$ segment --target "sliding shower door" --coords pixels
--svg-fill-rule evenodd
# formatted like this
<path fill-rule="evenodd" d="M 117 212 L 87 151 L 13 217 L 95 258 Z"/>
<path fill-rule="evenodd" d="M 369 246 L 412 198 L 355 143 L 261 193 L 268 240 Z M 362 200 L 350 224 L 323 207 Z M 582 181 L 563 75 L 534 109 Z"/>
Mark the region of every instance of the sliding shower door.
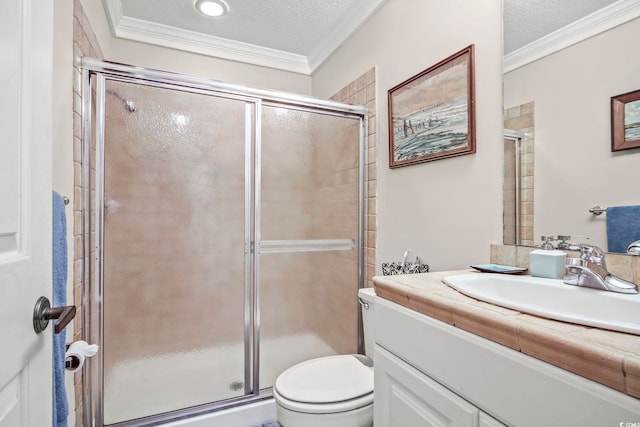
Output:
<path fill-rule="evenodd" d="M 510 135 L 505 135 L 503 150 L 504 155 L 503 176 L 503 243 L 506 245 L 520 245 L 522 237 L 521 214 L 521 196 L 522 192 L 521 183 L 522 166 L 521 155 L 521 138 Z"/>
<path fill-rule="evenodd" d="M 153 425 L 270 398 L 275 378 L 290 366 L 313 357 L 358 352 L 358 289 L 363 283 L 364 154 L 366 121 L 364 108 L 264 90 L 254 90 L 198 78 L 86 59 L 83 59 L 83 265 L 86 283 L 83 327 L 86 340 L 100 344 L 100 353 L 88 362 L 84 405 L 86 425 L 128 427 Z"/>
<path fill-rule="evenodd" d="M 249 232 L 246 227 L 246 143 L 249 138 L 245 124 L 252 109 L 244 101 L 143 85 L 107 80 L 105 88 L 103 266 L 103 302 L 104 424 L 110 424 L 245 395 L 245 349 L 247 300 L 245 246 Z"/>
<path fill-rule="evenodd" d="M 262 108 L 262 135 L 259 153 L 260 168 L 259 255 L 260 388 L 272 387 L 279 373 L 296 363 L 316 357 L 357 352 L 358 339 L 357 294 L 354 284 L 358 283 L 359 199 L 359 155 L 360 121 L 355 118 L 267 105 Z"/>

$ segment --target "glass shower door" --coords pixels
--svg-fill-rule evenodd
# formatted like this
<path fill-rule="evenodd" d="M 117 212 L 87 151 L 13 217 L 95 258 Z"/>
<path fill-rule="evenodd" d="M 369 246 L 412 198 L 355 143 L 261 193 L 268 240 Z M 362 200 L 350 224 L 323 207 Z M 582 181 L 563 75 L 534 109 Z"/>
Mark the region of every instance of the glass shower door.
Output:
<path fill-rule="evenodd" d="M 520 138 L 505 135 L 503 148 L 504 156 L 503 179 L 503 243 L 507 245 L 517 245 L 521 244 L 522 231 L 520 222 L 521 214 L 521 142 Z"/>
<path fill-rule="evenodd" d="M 265 105 L 262 110 L 261 140 L 259 147 L 260 170 L 258 187 L 260 192 L 258 293 L 259 309 L 260 388 L 271 387 L 280 373 L 292 365 L 312 358 L 336 354 L 354 353 L 358 350 L 357 290 L 359 286 L 359 175 L 360 171 L 359 156 L 360 120 L 350 117 Z"/>
<path fill-rule="evenodd" d="M 245 253 L 250 231 L 247 225 L 248 194 L 246 166 L 251 157 L 245 153 L 252 137 L 245 123 L 252 121 L 254 106 L 242 100 L 110 80 L 105 81 L 103 275 L 103 374 L 104 423 L 111 424 L 245 395 L 251 392 L 246 369 L 248 354 L 248 262 Z"/>

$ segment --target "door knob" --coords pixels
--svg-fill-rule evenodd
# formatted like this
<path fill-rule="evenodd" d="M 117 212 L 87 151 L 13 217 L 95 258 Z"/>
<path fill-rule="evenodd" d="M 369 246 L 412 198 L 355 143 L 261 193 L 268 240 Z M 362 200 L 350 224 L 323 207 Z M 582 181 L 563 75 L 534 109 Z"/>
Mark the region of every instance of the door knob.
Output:
<path fill-rule="evenodd" d="M 33 323 L 34 329 L 37 334 L 45 330 L 50 320 L 53 319 L 57 320 L 54 326 L 54 331 L 56 334 L 62 331 L 75 316 L 76 312 L 76 308 L 74 305 L 51 308 L 50 300 L 42 295 L 37 301 L 34 308 L 33 319 Z"/>

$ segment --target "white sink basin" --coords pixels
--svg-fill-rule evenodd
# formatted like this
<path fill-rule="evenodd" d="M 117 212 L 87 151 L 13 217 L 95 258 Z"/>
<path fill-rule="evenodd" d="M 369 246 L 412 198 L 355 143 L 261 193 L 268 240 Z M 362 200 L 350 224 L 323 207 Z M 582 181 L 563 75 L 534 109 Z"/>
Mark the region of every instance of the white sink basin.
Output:
<path fill-rule="evenodd" d="M 640 294 L 622 294 L 564 284 L 561 280 L 497 274 L 474 273 L 462 275 L 446 276 L 444 282 L 460 292 L 473 298 L 516 310 L 552 319 L 640 335 Z"/>

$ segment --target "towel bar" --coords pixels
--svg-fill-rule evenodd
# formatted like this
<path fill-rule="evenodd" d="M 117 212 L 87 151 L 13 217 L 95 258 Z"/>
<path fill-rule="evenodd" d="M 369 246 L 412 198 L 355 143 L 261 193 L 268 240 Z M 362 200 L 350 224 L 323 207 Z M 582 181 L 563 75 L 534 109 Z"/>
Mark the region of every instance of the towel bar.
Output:
<path fill-rule="evenodd" d="M 606 208 L 604 208 L 598 205 L 597 205 L 588 210 L 591 214 L 598 216 L 601 215 L 601 214 L 606 212 Z"/>

